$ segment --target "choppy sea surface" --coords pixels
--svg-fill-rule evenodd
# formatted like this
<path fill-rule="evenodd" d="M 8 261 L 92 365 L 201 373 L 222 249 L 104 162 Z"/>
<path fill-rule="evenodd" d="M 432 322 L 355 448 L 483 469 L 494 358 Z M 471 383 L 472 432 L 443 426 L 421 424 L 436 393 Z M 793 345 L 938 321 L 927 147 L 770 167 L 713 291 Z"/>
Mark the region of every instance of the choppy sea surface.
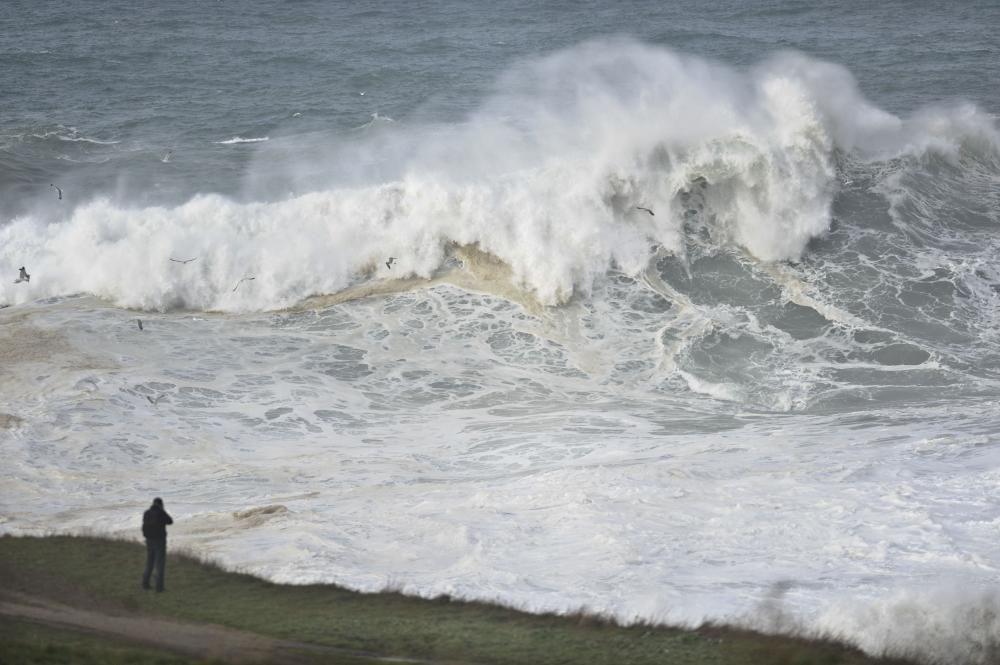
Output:
<path fill-rule="evenodd" d="M 14 0 L 0 14 L 0 473 L 0 534 L 94 531 L 138 537 L 139 515 L 159 495 L 176 520 L 170 541 L 279 582 L 319 582 L 493 600 L 532 610 L 590 609 L 630 620 L 739 622 L 762 629 L 833 634 L 874 653 L 911 654 L 928 663 L 987 663 L 1000 642 L 1000 233 L 1000 7 L 994 2 L 457 3 L 359 3 L 310 1 L 30 3 Z"/>

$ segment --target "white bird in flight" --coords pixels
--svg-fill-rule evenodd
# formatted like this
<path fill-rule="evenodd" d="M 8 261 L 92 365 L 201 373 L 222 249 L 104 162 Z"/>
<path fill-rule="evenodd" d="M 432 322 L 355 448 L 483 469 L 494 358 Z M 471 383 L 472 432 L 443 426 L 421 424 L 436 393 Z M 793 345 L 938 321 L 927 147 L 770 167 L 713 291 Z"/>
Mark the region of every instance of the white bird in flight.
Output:
<path fill-rule="evenodd" d="M 237 290 L 241 283 L 245 281 L 250 281 L 255 280 L 255 276 L 247 276 L 242 278 L 238 281 L 234 287 L 233 292 Z"/>

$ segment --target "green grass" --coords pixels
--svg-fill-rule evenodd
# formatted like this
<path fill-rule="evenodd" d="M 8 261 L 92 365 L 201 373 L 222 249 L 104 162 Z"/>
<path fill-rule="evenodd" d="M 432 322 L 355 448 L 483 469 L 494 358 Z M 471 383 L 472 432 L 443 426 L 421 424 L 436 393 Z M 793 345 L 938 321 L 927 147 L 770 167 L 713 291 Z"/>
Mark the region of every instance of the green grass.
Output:
<path fill-rule="evenodd" d="M 0 665 L 210 665 L 210 661 L 192 660 L 113 640 L 82 634 L 78 632 L 42 626 L 23 621 L 5 619 L 0 622 Z"/>
<path fill-rule="evenodd" d="M 166 594 L 144 592 L 138 587 L 146 551 L 140 544 L 86 537 L 0 538 L 0 588 L 36 594 L 75 606 L 159 615 L 192 622 L 215 623 L 273 637 L 399 656 L 488 664 L 685 665 L 886 665 L 903 661 L 873 659 L 842 645 L 768 636 L 716 627 L 694 631 L 648 626 L 623 626 L 591 616 L 534 615 L 482 603 L 461 602 L 446 598 L 430 600 L 409 597 L 396 593 L 363 594 L 328 585 L 294 586 L 273 584 L 251 576 L 229 572 L 186 556 L 168 554 Z"/>

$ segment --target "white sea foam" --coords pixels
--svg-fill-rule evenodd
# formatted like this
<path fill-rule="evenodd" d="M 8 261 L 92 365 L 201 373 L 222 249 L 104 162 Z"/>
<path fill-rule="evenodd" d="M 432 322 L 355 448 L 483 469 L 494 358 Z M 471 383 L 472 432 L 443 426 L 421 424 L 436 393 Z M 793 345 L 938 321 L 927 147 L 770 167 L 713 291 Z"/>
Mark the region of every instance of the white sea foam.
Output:
<path fill-rule="evenodd" d="M 353 128 L 355 130 L 366 130 L 378 125 L 389 123 L 395 123 L 396 121 L 389 116 L 381 115 L 377 112 L 375 112 L 370 115 L 370 120 L 363 124 Z"/>
<path fill-rule="evenodd" d="M 21 304 L 0 311 L 0 533 L 34 533 L 86 528 L 138 537 L 136 518 L 151 496 L 163 495 L 175 516 L 172 541 L 281 582 L 333 581 L 368 591 L 392 584 L 411 592 L 497 600 L 533 610 L 593 609 L 617 616 L 688 623 L 733 619 L 766 629 L 832 633 L 875 653 L 912 648 L 924 662 L 987 663 L 971 644 L 996 645 L 995 595 L 971 591 L 1000 587 L 995 488 L 1000 481 L 995 366 L 996 273 L 988 244 L 954 260 L 940 198 L 914 195 L 910 162 L 965 159 L 968 145 L 990 157 L 996 129 L 971 107 L 928 109 L 900 119 L 869 106 L 844 69 L 789 53 L 744 72 L 624 41 L 580 47 L 512 70 L 466 121 L 443 127 L 390 122 L 371 132 L 352 132 L 321 161 L 299 164 L 304 174 L 329 173 L 329 185 L 279 201 L 244 203 L 206 193 L 175 207 L 132 207 L 101 197 L 80 204 L 60 220 L 25 215 L 0 228 L 0 276 L 26 264 L 33 280 L 15 286 L 0 279 L 0 301 Z M 853 228 L 810 264 L 807 244 L 828 231 L 837 164 L 849 149 L 857 162 L 896 159 L 880 191 L 892 203 L 886 229 Z M 46 298 L 82 292 L 149 311 L 139 332 L 133 314 L 90 298 Z M 957 589 L 949 597 L 923 593 L 929 578 Z M 300 308 L 275 314 L 246 313 L 298 304 Z M 990 231 L 990 212 L 971 219 Z M 871 265 L 898 252 L 899 264 Z M 341 299 L 302 299 L 338 291 Z M 509 273 L 525 293 L 503 284 Z"/>
<path fill-rule="evenodd" d="M 28 137 L 36 139 L 46 140 L 52 138 L 65 142 L 86 143 L 97 145 L 115 145 L 120 143 L 120 140 L 106 139 L 100 139 L 81 135 L 79 131 L 76 127 L 69 127 L 58 125 L 55 128 L 39 132 L 33 132 L 29 134 L 7 135 L 0 137 L 4 139 L 11 139 L 23 141 Z"/>
<path fill-rule="evenodd" d="M 560 303 L 589 287 L 613 265 L 634 276 L 648 264 L 653 247 L 684 253 L 686 196 L 694 190 L 717 242 L 737 244 L 762 261 L 800 258 L 809 240 L 829 229 L 831 201 L 836 188 L 834 151 L 854 151 L 870 159 L 951 148 L 967 141 L 996 145 L 998 136 L 989 118 L 969 107 L 921 110 L 911 118 L 899 119 L 866 103 L 847 70 L 792 53 L 774 57 L 745 72 L 627 41 L 611 41 L 581 46 L 514 69 L 500 80 L 495 91 L 464 123 L 443 127 L 388 126 L 378 137 L 360 138 L 333 151 L 329 188 L 279 202 L 242 204 L 213 195 L 201 195 L 175 208 L 132 208 L 101 198 L 80 205 L 62 222 L 27 215 L 2 227 L 0 272 L 31 263 L 41 276 L 26 289 L 0 285 L 0 299 L 9 302 L 86 291 L 123 306 L 162 310 L 177 307 L 239 311 L 279 309 L 312 294 L 341 290 L 390 255 L 399 258 L 392 275 L 430 276 L 442 263 L 449 243 L 475 245 L 511 266 L 516 281 L 545 304 Z M 197 270 L 179 270 L 164 259 L 176 251 L 204 257 Z M 232 294 L 231 284 L 249 271 L 259 276 L 254 288 Z M 350 184 L 338 184 L 336 174 L 350 171 Z M 653 208 L 655 217 L 635 210 L 636 204 Z M 267 140 L 235 137 L 222 144 Z"/>
<path fill-rule="evenodd" d="M 62 141 L 71 142 L 81 142 L 90 143 L 98 145 L 115 145 L 120 143 L 120 141 L 114 140 L 100 140 L 92 138 L 79 136 L 73 136 L 57 135 L 57 138 Z"/>
<path fill-rule="evenodd" d="M 1000 661 L 1000 585 L 982 586 L 980 580 L 974 579 L 954 580 L 949 587 L 937 580 L 926 588 L 896 592 L 885 598 L 874 600 L 861 608 L 857 602 L 840 602 L 823 612 L 816 623 L 816 628 L 829 635 L 847 639 L 869 653 L 914 659 L 919 662 L 940 665 L 959 663 L 991 665 Z"/>
<path fill-rule="evenodd" d="M 253 137 L 247 138 L 236 136 L 229 139 L 214 142 L 214 143 L 224 145 L 251 143 L 265 142 L 269 140 L 269 137 Z"/>
<path fill-rule="evenodd" d="M 152 495 L 163 495 L 176 519 L 172 541 L 281 582 L 331 581 L 370 591 L 392 584 L 411 592 L 496 600 L 533 610 L 564 611 L 584 606 L 629 620 L 639 618 L 686 623 L 775 615 L 761 609 L 776 581 L 793 581 L 779 608 L 798 629 L 839 634 L 873 651 L 904 643 L 909 613 L 885 606 L 886 588 L 907 597 L 929 577 L 954 579 L 956 588 L 1000 583 L 994 506 L 1000 449 L 990 443 L 998 406 L 987 399 L 891 408 L 877 413 L 786 416 L 724 408 L 684 391 L 659 392 L 653 336 L 664 315 L 615 310 L 627 292 L 607 292 L 565 308 L 566 316 L 535 317 L 505 300 L 442 286 L 307 311 L 265 316 L 149 314 L 140 333 L 131 314 L 82 299 L 2 310 L 3 407 L 21 421 L 15 430 L 0 430 L 4 534 L 85 528 L 137 537 L 136 517 Z M 963 616 L 950 614 L 958 605 L 924 603 L 921 617 L 944 633 Z M 738 312 L 699 311 L 722 327 L 740 325 Z"/>

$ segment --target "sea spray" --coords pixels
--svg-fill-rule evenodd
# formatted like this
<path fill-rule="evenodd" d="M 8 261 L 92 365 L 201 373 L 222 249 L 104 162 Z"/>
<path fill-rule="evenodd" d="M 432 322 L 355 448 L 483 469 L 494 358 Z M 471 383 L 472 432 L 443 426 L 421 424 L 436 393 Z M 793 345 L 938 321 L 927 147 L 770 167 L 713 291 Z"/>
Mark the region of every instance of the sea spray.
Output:
<path fill-rule="evenodd" d="M 132 208 L 103 197 L 78 204 L 64 221 L 52 222 L 36 215 L 21 216 L 0 229 L 0 267 L 28 264 L 39 276 L 28 289 L 2 284 L 0 298 L 7 303 L 80 292 L 95 294 L 121 306 L 158 310 L 181 308 L 232 311 L 268 310 L 291 305 L 310 295 L 333 293 L 359 280 L 368 265 L 380 265 L 386 256 L 399 256 L 398 267 L 369 275 L 376 278 L 405 275 L 428 278 L 443 264 L 449 243 L 475 246 L 511 266 L 514 281 L 544 304 L 555 305 L 588 288 L 612 266 L 638 276 L 657 247 L 683 254 L 686 218 L 697 211 L 717 244 L 739 246 L 763 262 L 799 258 L 810 240 L 827 231 L 836 183 L 834 152 L 855 150 L 880 155 L 938 146 L 973 131 L 995 142 L 987 123 L 969 108 L 900 120 L 871 106 L 858 93 L 852 77 L 845 69 L 796 54 L 782 54 L 744 71 L 622 39 L 590 43 L 517 66 L 500 78 L 494 92 L 462 122 L 435 127 L 392 124 L 380 138 L 353 138 L 337 157 L 349 164 L 354 151 L 371 151 L 370 141 L 379 141 L 395 164 L 370 170 L 369 182 L 346 187 L 333 179 L 325 189 L 270 202 L 243 203 L 206 193 L 174 208 Z M 685 197 L 697 186 L 703 187 L 701 211 L 686 208 Z M 178 267 L 167 259 L 178 253 L 202 258 L 197 265 Z M 252 288 L 232 290 L 239 279 L 255 274 Z"/>
<path fill-rule="evenodd" d="M 899 591 L 886 598 L 872 601 L 861 606 L 856 600 L 836 604 L 825 610 L 814 624 L 816 630 L 857 645 L 868 653 L 910 659 L 930 665 L 961 663 L 972 665 L 989 665 L 1000 662 L 1000 588 L 994 586 L 980 587 L 972 579 L 966 584 L 949 588 L 933 586 L 919 591 Z"/>

